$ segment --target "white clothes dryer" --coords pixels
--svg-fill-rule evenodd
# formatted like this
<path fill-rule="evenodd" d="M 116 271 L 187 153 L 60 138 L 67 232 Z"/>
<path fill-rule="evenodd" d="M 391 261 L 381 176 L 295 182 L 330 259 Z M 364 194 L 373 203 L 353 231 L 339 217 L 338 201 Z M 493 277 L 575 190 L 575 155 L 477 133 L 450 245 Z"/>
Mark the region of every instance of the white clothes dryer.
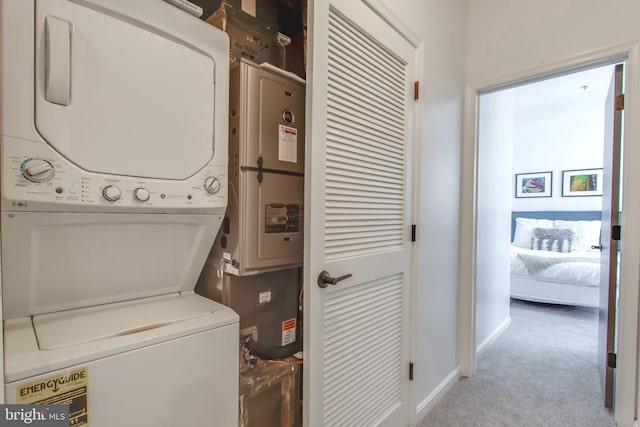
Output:
<path fill-rule="evenodd" d="M 109 426 L 237 425 L 238 317 L 232 310 L 193 293 L 193 289 L 223 217 L 227 203 L 228 67 L 229 40 L 226 34 L 161 0 L 3 0 L 0 4 L 2 199 L 2 284 L 5 398 L 7 403 L 70 403 L 76 425 Z"/>

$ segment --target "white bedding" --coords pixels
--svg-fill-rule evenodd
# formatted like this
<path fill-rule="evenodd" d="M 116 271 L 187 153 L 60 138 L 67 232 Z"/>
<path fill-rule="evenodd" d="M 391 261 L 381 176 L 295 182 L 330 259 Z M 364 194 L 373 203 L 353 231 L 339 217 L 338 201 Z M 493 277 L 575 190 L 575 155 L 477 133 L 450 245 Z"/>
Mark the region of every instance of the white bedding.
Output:
<path fill-rule="evenodd" d="M 511 277 L 539 280 L 543 281 L 595 287 L 599 286 L 600 278 L 600 252 L 576 252 L 564 253 L 527 249 L 511 245 Z"/>

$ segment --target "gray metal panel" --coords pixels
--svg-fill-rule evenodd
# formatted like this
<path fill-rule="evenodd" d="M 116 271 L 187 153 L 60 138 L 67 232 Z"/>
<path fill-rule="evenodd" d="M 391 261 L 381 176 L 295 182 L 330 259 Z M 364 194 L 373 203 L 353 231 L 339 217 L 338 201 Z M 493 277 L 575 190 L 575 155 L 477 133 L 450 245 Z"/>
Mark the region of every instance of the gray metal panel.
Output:
<path fill-rule="evenodd" d="M 229 247 L 233 260 L 237 261 L 241 274 L 277 267 L 297 266 L 302 264 L 303 244 L 303 200 L 304 178 L 268 173 L 263 174 L 263 182 L 259 183 L 257 179 L 257 172 L 240 172 L 241 192 L 239 199 L 240 211 L 236 221 L 231 217 L 231 230 L 236 231 L 239 239 L 235 239 L 230 234 Z M 281 205 L 286 209 L 292 210 L 292 205 L 297 205 L 300 209 L 300 213 L 289 212 L 290 222 L 298 224 L 297 228 L 291 228 L 287 231 L 275 232 L 270 232 L 267 226 L 267 222 L 273 211 L 272 206 Z"/>
<path fill-rule="evenodd" d="M 235 89 L 239 91 L 239 120 L 240 166 L 256 167 L 259 156 L 263 158 L 263 167 L 283 171 L 304 173 L 304 133 L 305 111 L 305 85 L 301 83 L 278 74 L 261 68 L 255 64 L 247 61 L 240 61 L 239 66 L 232 71 L 232 79 L 236 78 L 233 74 L 239 73 L 239 85 Z M 290 127 L 296 130 L 297 136 L 297 145 L 295 161 L 283 161 L 279 155 L 280 151 L 279 125 Z M 294 122 L 289 123 L 282 117 L 286 110 L 290 112 Z"/>
<path fill-rule="evenodd" d="M 227 213 L 229 225 L 226 233 L 221 232 L 216 242 L 227 255 L 227 260 L 232 266 L 226 272 L 240 276 L 302 265 L 303 245 L 303 218 L 304 178 L 290 173 L 303 175 L 304 169 L 304 84 L 260 67 L 247 61 L 242 61 L 231 71 L 230 82 L 229 183 L 230 190 Z M 282 160 L 281 145 L 291 144 L 291 139 L 283 142 L 279 134 L 281 125 L 296 129 L 296 162 Z M 261 156 L 264 168 L 272 171 L 262 171 L 262 181 L 258 180 L 258 160 Z M 282 117 L 285 110 L 291 112 L 294 123 L 286 123 Z"/>
<path fill-rule="evenodd" d="M 299 270 L 296 268 L 266 273 L 253 276 L 240 276 L 225 275 L 223 287 L 225 304 L 232 308 L 240 317 L 240 330 L 255 327 L 257 331 L 257 341 L 263 345 L 273 347 L 282 346 L 282 323 L 291 319 L 297 319 Z"/>

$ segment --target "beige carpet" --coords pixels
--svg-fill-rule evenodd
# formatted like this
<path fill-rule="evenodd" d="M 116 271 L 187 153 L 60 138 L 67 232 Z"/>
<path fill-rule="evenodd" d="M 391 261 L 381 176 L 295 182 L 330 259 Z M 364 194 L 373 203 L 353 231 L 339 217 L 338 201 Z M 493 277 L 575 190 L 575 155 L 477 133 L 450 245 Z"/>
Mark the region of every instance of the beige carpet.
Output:
<path fill-rule="evenodd" d="M 535 427 L 615 427 L 612 414 L 604 408 L 597 367 L 597 309 L 540 304 L 512 300 L 511 308 L 512 324 L 495 342 L 480 354 L 476 376 L 458 381 L 419 424 L 419 427 Z"/>

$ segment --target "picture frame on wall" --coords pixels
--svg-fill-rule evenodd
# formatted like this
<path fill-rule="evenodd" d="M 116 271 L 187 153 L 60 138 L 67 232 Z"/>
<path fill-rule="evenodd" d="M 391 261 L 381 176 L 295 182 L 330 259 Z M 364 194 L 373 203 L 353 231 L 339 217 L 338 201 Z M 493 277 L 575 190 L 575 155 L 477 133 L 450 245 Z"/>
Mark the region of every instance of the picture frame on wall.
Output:
<path fill-rule="evenodd" d="M 603 174 L 603 168 L 595 168 L 594 169 L 564 170 L 563 173 L 562 197 L 574 197 L 597 196 L 602 196 Z"/>
<path fill-rule="evenodd" d="M 552 174 L 551 170 L 546 172 L 522 173 L 515 175 L 515 198 L 529 198 L 552 197 Z"/>

